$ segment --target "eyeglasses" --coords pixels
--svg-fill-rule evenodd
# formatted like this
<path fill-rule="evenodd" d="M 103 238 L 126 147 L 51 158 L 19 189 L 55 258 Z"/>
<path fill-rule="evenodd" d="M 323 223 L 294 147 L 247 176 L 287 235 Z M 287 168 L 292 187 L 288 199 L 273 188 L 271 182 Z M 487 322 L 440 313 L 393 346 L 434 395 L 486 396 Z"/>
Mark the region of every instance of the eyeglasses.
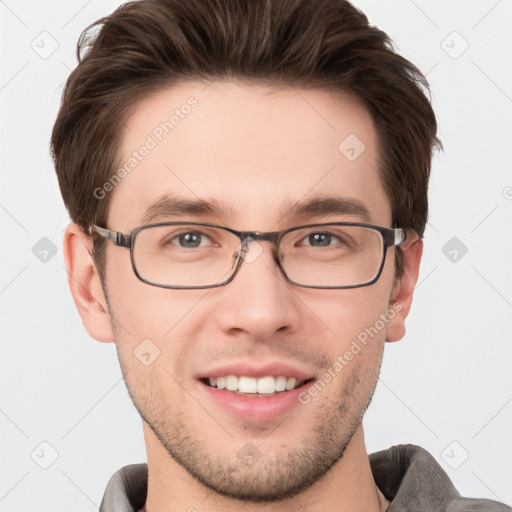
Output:
<path fill-rule="evenodd" d="M 298 286 L 310 288 L 341 289 L 367 286 L 377 282 L 384 266 L 388 246 L 400 246 L 407 238 L 405 230 L 398 228 L 393 229 L 367 224 L 342 222 L 306 225 L 275 232 L 259 232 L 239 231 L 212 224 L 189 222 L 166 222 L 141 226 L 126 234 L 91 225 L 88 231 L 109 240 L 117 246 L 129 248 L 134 272 L 141 281 L 154 286 L 176 289 L 198 289 L 220 287 L 232 281 L 243 261 L 250 263 L 264 250 L 259 243 L 250 257 L 249 246 L 252 242 L 272 242 L 275 261 L 288 281 Z"/>

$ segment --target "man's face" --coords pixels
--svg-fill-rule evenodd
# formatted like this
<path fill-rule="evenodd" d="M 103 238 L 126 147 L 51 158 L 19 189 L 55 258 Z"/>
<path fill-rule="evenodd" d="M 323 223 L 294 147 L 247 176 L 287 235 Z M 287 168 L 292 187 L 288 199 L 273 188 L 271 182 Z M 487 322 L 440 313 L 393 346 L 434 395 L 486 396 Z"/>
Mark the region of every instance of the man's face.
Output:
<path fill-rule="evenodd" d="M 350 289 L 307 289 L 287 283 L 274 259 L 270 242 L 250 243 L 248 257 L 231 283 L 214 289 L 179 290 L 159 288 L 140 282 L 133 272 L 128 251 L 107 242 L 106 288 L 119 357 L 130 394 L 145 423 L 146 442 L 153 447 L 150 456 L 165 464 L 168 454 L 194 477 L 221 494 L 252 500 L 280 499 L 312 484 L 337 462 L 351 439 L 372 396 L 378 374 L 387 330 L 377 321 L 389 309 L 394 279 L 395 251 L 389 248 L 381 278 L 372 286 Z M 366 222 L 391 228 L 391 207 L 378 174 L 380 163 L 375 126 L 366 110 L 352 97 L 311 90 L 275 89 L 215 82 L 207 86 L 199 83 L 179 85 L 142 100 L 127 125 L 119 155 L 121 165 L 151 137 L 156 143 L 116 187 L 112 196 L 107 228 L 126 233 L 148 222 L 147 211 L 162 198 L 209 202 L 219 207 L 215 214 L 181 212 L 153 208 L 151 222 L 184 221 L 215 223 L 242 231 L 276 231 L 304 224 L 343 221 Z M 303 387 L 263 397 L 209 387 L 208 378 L 228 377 L 295 377 Z M 311 210 L 298 217 L 287 213 L 288 208 L 326 197 L 361 202 L 369 212 L 369 219 L 346 211 Z M 198 105 L 183 110 L 170 133 L 156 129 L 193 96 Z M 353 344 L 359 334 L 372 327 L 372 335 L 356 350 Z M 322 380 L 315 394 L 303 393 Z M 352 350 L 354 356 L 348 360 L 345 353 Z M 323 375 L 332 372 L 328 383 Z"/>

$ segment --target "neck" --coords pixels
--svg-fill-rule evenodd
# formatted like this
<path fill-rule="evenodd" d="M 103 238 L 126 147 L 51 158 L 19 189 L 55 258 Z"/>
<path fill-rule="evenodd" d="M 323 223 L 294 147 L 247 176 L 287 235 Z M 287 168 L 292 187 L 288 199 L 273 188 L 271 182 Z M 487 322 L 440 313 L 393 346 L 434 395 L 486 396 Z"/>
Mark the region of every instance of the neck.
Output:
<path fill-rule="evenodd" d="M 144 512 L 158 512 L 164 510 L 186 510 L 200 512 L 230 512 L 239 511 L 242 505 L 244 510 L 250 512 L 302 512 L 306 510 L 310 512 L 380 512 L 380 503 L 365 447 L 363 428 L 359 426 L 346 448 L 342 458 L 319 480 L 307 489 L 292 497 L 278 502 L 264 503 L 241 502 L 220 495 L 203 485 L 194 478 L 171 457 L 149 427 L 144 422 L 144 432 L 148 461 L 148 494 Z"/>

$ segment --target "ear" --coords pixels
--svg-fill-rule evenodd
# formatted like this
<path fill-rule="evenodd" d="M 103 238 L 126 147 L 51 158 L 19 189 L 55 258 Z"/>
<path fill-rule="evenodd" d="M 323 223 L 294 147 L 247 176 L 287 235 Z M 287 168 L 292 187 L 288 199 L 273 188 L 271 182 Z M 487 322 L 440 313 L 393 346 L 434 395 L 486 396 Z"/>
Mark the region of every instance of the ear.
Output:
<path fill-rule="evenodd" d="M 411 306 L 415 287 L 418 279 L 420 262 L 423 250 L 423 241 L 417 237 L 407 246 L 403 249 L 404 273 L 393 289 L 390 305 L 395 315 L 389 319 L 386 341 L 392 342 L 401 340 L 405 334 L 405 320 L 409 313 Z"/>
<path fill-rule="evenodd" d="M 66 228 L 63 241 L 63 250 L 67 273 L 69 286 L 76 306 L 86 330 L 94 339 L 104 342 L 114 342 L 106 298 L 103 291 L 100 278 L 94 265 L 92 257 L 93 241 L 92 237 L 84 232 L 81 227 L 73 223 Z"/>

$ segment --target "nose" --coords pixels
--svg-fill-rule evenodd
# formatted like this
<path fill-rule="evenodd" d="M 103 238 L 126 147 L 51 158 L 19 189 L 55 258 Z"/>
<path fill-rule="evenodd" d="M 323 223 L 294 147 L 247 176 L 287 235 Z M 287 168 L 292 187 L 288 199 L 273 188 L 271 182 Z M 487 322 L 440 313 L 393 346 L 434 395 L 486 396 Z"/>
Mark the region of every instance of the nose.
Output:
<path fill-rule="evenodd" d="M 273 256 L 272 243 L 251 241 L 247 246 L 241 266 L 231 282 L 222 288 L 222 295 L 217 313 L 217 318 L 222 330 L 232 335 L 243 335 L 252 340 L 269 340 L 276 332 L 289 333 L 297 331 L 299 327 L 300 317 L 299 310 L 300 302 L 293 289 L 293 285 L 287 282 Z"/>

